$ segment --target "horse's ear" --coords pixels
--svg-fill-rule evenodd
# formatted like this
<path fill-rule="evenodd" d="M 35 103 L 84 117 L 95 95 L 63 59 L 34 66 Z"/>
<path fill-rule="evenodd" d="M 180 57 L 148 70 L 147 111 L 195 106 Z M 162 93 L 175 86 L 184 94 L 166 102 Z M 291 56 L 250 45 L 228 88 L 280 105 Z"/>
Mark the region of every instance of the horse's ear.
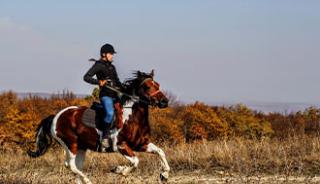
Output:
<path fill-rule="evenodd" d="M 154 69 L 152 69 L 151 74 L 150 72 L 151 77 L 154 77 Z"/>

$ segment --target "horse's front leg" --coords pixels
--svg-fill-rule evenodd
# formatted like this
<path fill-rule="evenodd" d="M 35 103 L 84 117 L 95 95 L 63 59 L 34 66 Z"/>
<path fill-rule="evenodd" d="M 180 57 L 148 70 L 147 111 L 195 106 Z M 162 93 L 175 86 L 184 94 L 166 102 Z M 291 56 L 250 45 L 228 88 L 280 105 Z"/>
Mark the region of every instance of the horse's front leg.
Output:
<path fill-rule="evenodd" d="M 119 152 L 127 159 L 130 161 L 130 166 L 117 166 L 113 171 L 116 173 L 121 174 L 125 176 L 130 173 L 133 169 L 137 168 L 138 164 L 139 164 L 139 160 L 137 156 L 135 156 L 135 155 L 131 148 L 124 142 L 118 146 L 118 148 Z"/>
<path fill-rule="evenodd" d="M 161 174 L 160 172 L 160 180 L 163 181 L 167 181 L 169 177 L 170 167 L 167 161 L 166 156 L 163 150 L 155 145 L 156 144 L 150 143 L 147 146 L 147 147 L 145 151 L 151 153 L 157 154 L 160 156 L 161 160 L 162 170 L 163 170 Z"/>

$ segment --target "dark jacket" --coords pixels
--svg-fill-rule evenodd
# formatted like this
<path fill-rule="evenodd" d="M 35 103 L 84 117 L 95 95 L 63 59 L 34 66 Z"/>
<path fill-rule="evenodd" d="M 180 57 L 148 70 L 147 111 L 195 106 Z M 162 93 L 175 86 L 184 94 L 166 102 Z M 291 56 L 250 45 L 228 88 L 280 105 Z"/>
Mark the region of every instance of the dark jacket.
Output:
<path fill-rule="evenodd" d="M 115 88 L 122 90 L 122 85 L 120 81 L 114 65 L 110 62 L 99 60 L 100 61 L 96 61 L 94 65 L 90 68 L 84 76 L 84 81 L 85 81 L 91 84 L 98 85 L 99 85 L 99 80 L 108 80 L 107 85 L 109 85 Z M 105 87 L 100 87 L 100 92 L 99 97 L 108 96 L 115 98 L 117 98 L 117 93 Z M 96 75 L 97 79 L 93 77 Z"/>

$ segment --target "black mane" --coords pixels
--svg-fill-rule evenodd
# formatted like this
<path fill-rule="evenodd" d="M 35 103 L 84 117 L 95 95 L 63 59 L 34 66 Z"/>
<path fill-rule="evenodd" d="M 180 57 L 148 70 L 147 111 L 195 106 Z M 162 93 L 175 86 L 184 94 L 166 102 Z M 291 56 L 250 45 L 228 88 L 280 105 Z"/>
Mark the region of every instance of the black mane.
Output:
<path fill-rule="evenodd" d="M 131 95 L 135 89 L 141 84 L 141 82 L 147 78 L 151 78 L 153 77 L 149 74 L 142 72 L 138 71 L 134 71 L 133 73 L 133 77 L 125 80 L 123 84 L 126 92 L 130 93 Z"/>
<path fill-rule="evenodd" d="M 133 95 L 135 90 L 139 87 L 140 87 L 140 85 L 145 79 L 149 78 L 153 78 L 154 77 L 150 74 L 145 73 L 140 71 L 134 71 L 133 73 L 133 77 L 131 78 L 126 79 L 123 83 L 124 91 L 126 94 Z M 129 100 L 128 98 L 126 101 Z"/>

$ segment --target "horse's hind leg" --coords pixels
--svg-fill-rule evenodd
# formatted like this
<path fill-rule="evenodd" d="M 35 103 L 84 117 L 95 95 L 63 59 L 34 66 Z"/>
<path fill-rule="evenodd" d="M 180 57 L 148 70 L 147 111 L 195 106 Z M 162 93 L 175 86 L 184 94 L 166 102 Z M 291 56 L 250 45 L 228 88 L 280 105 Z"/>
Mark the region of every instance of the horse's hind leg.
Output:
<path fill-rule="evenodd" d="M 127 159 L 130 161 L 131 165 L 132 166 L 117 166 L 114 170 L 115 173 L 121 174 L 126 176 L 128 174 L 134 169 L 137 168 L 138 164 L 139 164 L 139 160 L 137 156 L 136 156 L 132 150 L 126 143 L 122 143 L 119 147 L 118 149 L 121 154 Z"/>
<path fill-rule="evenodd" d="M 70 146 L 67 146 L 64 141 L 56 136 L 55 135 L 55 139 L 61 144 L 64 149 L 66 158 L 65 162 L 65 166 L 70 167 L 70 168 L 76 175 L 81 177 L 80 181 L 78 178 L 77 181 L 78 183 L 82 183 L 82 181 L 86 184 L 91 184 L 91 181 L 83 174 L 81 170 L 78 169 L 78 167 L 77 165 L 81 166 L 81 168 L 82 170 L 82 163 L 79 162 L 81 160 L 82 156 L 84 161 L 84 156 L 83 150 L 78 150 L 77 145 L 76 143 L 70 144 Z M 76 160 L 78 152 L 80 155 L 77 160 Z M 82 153 L 83 155 L 81 155 Z M 78 165 L 77 163 L 78 162 Z"/>
<path fill-rule="evenodd" d="M 81 171 L 83 170 L 83 165 L 85 160 L 86 150 L 78 150 L 75 160 L 75 163 L 78 169 Z M 77 181 L 78 184 L 81 184 L 82 183 L 81 178 L 82 177 L 78 176 Z"/>
<path fill-rule="evenodd" d="M 80 169 L 82 169 L 84 156 L 84 151 L 82 150 L 77 150 L 77 144 L 71 144 L 71 150 L 67 149 L 66 151 L 68 151 L 70 155 L 69 166 L 73 173 L 74 173 L 82 179 L 80 181 L 78 178 L 78 182 L 81 181 L 85 183 L 86 184 L 92 184 L 91 182 L 86 175 L 84 175 Z M 80 168 L 77 167 L 80 166 Z M 77 155 L 80 154 L 79 156 Z"/>
<path fill-rule="evenodd" d="M 166 181 L 169 177 L 170 168 L 166 158 L 166 156 L 163 150 L 152 143 L 149 143 L 147 146 L 146 150 L 145 151 L 147 152 L 154 153 L 159 155 L 161 159 L 161 163 L 163 171 L 160 175 L 160 179 L 163 181 Z"/>
<path fill-rule="evenodd" d="M 64 163 L 67 168 L 69 168 L 70 156 L 69 152 L 64 150 L 65 160 L 65 162 Z"/>
<path fill-rule="evenodd" d="M 83 165 L 83 161 L 84 163 L 86 151 L 84 150 L 78 150 L 78 152 L 76 156 L 76 164 L 78 169 L 82 171 Z M 67 168 L 71 167 L 69 165 L 70 159 L 70 155 L 69 151 L 65 151 L 64 149 L 65 161 L 64 163 Z"/>
<path fill-rule="evenodd" d="M 86 151 L 87 150 L 78 150 L 76 157 L 76 165 L 79 170 L 82 171 L 84 162 L 85 161 Z"/>

